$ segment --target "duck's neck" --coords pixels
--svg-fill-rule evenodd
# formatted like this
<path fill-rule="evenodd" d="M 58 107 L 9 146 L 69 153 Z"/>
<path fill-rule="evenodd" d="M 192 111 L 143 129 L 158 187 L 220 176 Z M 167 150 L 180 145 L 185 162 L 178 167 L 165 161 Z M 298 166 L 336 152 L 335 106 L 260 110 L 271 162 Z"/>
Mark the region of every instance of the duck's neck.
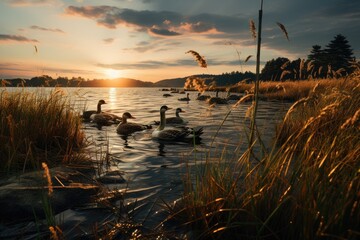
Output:
<path fill-rule="evenodd" d="M 161 111 L 160 112 L 160 124 L 158 128 L 158 130 L 163 130 L 165 128 L 166 120 L 165 112 Z"/>
<path fill-rule="evenodd" d="M 176 113 L 176 117 L 180 118 L 179 112 L 177 110 Z"/>
<path fill-rule="evenodd" d="M 123 115 L 121 124 L 126 124 L 127 122 L 127 117 L 124 117 Z"/>
<path fill-rule="evenodd" d="M 97 113 L 101 113 L 101 104 L 98 104 L 97 107 Z"/>

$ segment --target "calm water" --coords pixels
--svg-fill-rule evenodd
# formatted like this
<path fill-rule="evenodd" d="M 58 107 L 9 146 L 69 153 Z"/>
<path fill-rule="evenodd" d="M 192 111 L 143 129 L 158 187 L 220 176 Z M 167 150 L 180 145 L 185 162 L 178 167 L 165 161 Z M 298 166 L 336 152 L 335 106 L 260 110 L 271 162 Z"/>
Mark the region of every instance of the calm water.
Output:
<path fill-rule="evenodd" d="M 159 109 L 163 104 L 174 109 L 167 111 L 167 116 L 174 116 L 177 106 L 187 111 L 181 115 L 188 120 L 190 127 L 200 126 L 204 127 L 204 133 L 201 141 L 194 152 L 194 146 L 187 143 L 160 143 L 151 139 L 151 129 L 136 133 L 126 139 L 116 133 L 116 125 L 103 127 L 99 129 L 91 123 L 84 123 L 84 130 L 89 141 L 95 143 L 90 150 L 97 153 L 95 157 L 100 160 L 108 148 L 110 155 L 109 170 L 120 170 L 127 181 L 123 184 L 109 185 L 109 188 L 123 189 L 127 188 L 127 202 L 137 201 L 138 205 L 144 204 L 136 217 L 140 220 L 146 216 L 150 210 L 155 212 L 154 203 L 160 203 L 162 199 L 167 202 L 171 202 L 181 197 L 183 189 L 182 180 L 183 175 L 186 171 L 186 164 L 195 164 L 204 159 L 205 153 L 211 149 L 213 157 L 219 156 L 225 146 L 230 156 L 238 156 L 247 145 L 245 132 L 249 125 L 249 120 L 245 118 L 245 114 L 251 103 L 244 103 L 236 108 L 232 108 L 232 104 L 226 105 L 220 105 L 210 108 L 206 102 L 195 100 L 198 92 L 190 92 L 190 102 L 177 101 L 185 94 L 172 94 L 172 97 L 164 98 L 162 94 L 167 93 L 156 88 L 83 88 L 79 89 L 65 88 L 64 91 L 68 93 L 76 111 L 95 110 L 99 99 L 104 99 L 108 104 L 102 106 L 102 111 L 108 111 L 121 116 L 123 112 L 128 111 L 136 118 L 131 121 L 147 124 L 160 120 Z M 260 102 L 257 122 L 264 142 L 269 146 L 274 135 L 275 124 L 283 115 L 289 106 L 289 103 L 273 102 Z M 225 122 L 223 122 L 225 115 L 231 110 L 230 114 Z M 225 93 L 219 93 L 220 97 L 225 97 Z M 205 94 L 215 95 L 213 92 Z M 213 138 L 217 132 L 217 137 Z"/>
<path fill-rule="evenodd" d="M 180 197 L 182 192 L 182 177 L 186 170 L 186 164 L 194 164 L 204 158 L 206 152 L 211 148 L 213 156 L 219 156 L 225 146 L 229 155 L 238 156 L 247 145 L 245 133 L 249 125 L 249 120 L 245 118 L 245 114 L 251 103 L 245 103 L 233 109 L 232 104 L 226 105 L 220 105 L 210 108 L 206 102 L 195 100 L 198 92 L 190 92 L 190 102 L 177 101 L 185 94 L 175 94 L 171 97 L 164 98 L 162 95 L 167 92 L 160 91 L 156 88 L 88 88 L 84 89 L 68 89 L 69 93 L 77 103 L 78 110 L 82 111 L 85 105 L 87 110 L 95 109 L 99 99 L 103 99 L 109 104 L 103 105 L 103 111 L 108 111 L 121 116 L 123 112 L 128 111 L 135 117 L 134 122 L 148 124 L 154 121 L 160 121 L 159 109 L 163 104 L 174 109 L 167 111 L 167 116 L 175 115 L 175 108 L 180 107 L 187 112 L 181 115 L 188 120 L 190 127 L 200 126 L 204 127 L 204 133 L 200 144 L 196 146 L 196 152 L 193 145 L 185 143 L 172 144 L 160 143 L 151 139 L 151 130 L 137 133 L 125 139 L 116 133 L 116 126 L 103 127 L 100 131 L 90 123 L 85 125 L 86 135 L 99 146 L 103 146 L 104 151 L 108 143 L 111 159 L 111 170 L 119 170 L 123 173 L 127 183 L 114 186 L 112 187 L 123 188 L 127 187 L 135 194 L 128 194 L 131 200 L 137 199 L 150 204 L 161 199 L 170 202 Z M 275 124 L 283 115 L 289 106 L 289 103 L 273 102 L 260 102 L 258 114 L 258 125 L 263 139 L 269 146 L 274 135 Z M 224 117 L 231 109 L 231 113 L 223 124 Z M 217 137 L 213 138 L 217 132 Z M 212 95 L 215 93 L 206 93 Z"/>

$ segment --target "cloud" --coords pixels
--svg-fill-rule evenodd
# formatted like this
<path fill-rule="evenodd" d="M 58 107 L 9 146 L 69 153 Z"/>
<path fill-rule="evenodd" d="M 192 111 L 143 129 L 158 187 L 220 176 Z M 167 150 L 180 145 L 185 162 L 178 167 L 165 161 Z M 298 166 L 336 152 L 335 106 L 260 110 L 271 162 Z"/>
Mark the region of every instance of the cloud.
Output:
<path fill-rule="evenodd" d="M 114 42 L 115 39 L 113 38 L 106 38 L 108 39 L 103 39 L 103 42 L 107 44 L 112 44 L 110 43 Z"/>
<path fill-rule="evenodd" d="M 150 29 L 149 28 L 149 32 L 155 34 L 155 35 L 170 36 L 174 36 L 181 35 L 180 33 L 173 31 L 165 29 L 161 29 L 154 27 Z"/>
<path fill-rule="evenodd" d="M 159 69 L 169 67 L 183 67 L 185 66 L 197 68 L 198 66 L 194 59 L 190 58 L 185 59 L 185 56 L 184 59 L 172 60 L 173 61 L 167 60 L 159 61 L 151 60 L 129 63 L 122 63 L 106 64 L 98 63 L 96 66 L 104 68 L 109 68 L 117 70 L 138 69 L 144 70 L 145 69 L 149 70 L 154 69 Z M 245 63 L 242 59 L 240 63 L 239 60 L 230 60 L 232 61 L 224 60 L 210 59 L 206 59 L 208 64 L 212 66 L 219 66 L 224 65 L 239 66 L 239 64 L 245 65 L 254 65 L 254 60 L 251 60 Z"/>
<path fill-rule="evenodd" d="M 153 41 L 141 41 L 136 44 L 136 47 L 130 48 L 125 48 L 122 50 L 129 51 L 133 51 L 137 52 L 142 53 L 146 52 L 150 50 L 154 52 L 157 52 L 166 51 L 174 47 L 175 46 L 181 45 L 182 43 L 178 41 L 171 41 L 155 40 Z"/>
<path fill-rule="evenodd" d="M 46 31 L 60 33 L 65 33 L 63 30 L 59 29 L 55 28 L 57 29 L 46 28 L 34 25 L 30 27 L 31 29 L 35 30 Z"/>
<path fill-rule="evenodd" d="M 180 13 L 168 11 L 150 11 L 148 10 L 138 11 L 130 9 L 107 6 L 84 6 L 80 7 L 74 6 L 68 6 L 65 11 L 68 15 L 80 16 L 94 20 L 100 25 L 112 29 L 119 27 L 117 26 L 133 27 L 138 31 L 147 32 L 150 34 L 160 36 L 175 36 L 187 33 L 207 34 L 230 33 L 238 32 L 242 30 L 248 29 L 248 20 L 246 19 L 235 16 L 224 16 L 213 14 L 203 14 L 191 16 L 184 15 Z"/>
<path fill-rule="evenodd" d="M 21 7 L 25 6 L 40 5 L 53 5 L 58 0 L 7 0 L 8 3 L 12 6 Z"/>
<path fill-rule="evenodd" d="M 0 42 L 26 42 L 35 43 L 39 42 L 38 40 L 34 39 L 30 39 L 23 36 L 17 35 L 12 35 L 0 34 Z"/>

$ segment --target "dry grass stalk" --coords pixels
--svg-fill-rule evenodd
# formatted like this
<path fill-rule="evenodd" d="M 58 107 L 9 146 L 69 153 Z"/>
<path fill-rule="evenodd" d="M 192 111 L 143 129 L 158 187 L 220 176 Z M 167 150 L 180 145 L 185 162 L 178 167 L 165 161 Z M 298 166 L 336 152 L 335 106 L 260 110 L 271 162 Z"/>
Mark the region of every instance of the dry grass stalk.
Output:
<path fill-rule="evenodd" d="M 256 39 L 256 29 L 254 21 L 251 19 L 249 22 L 250 31 L 253 39 Z"/>
<path fill-rule="evenodd" d="M 249 55 L 245 60 L 244 62 L 247 62 L 252 56 L 253 55 Z"/>
<path fill-rule="evenodd" d="M 288 41 L 289 41 L 288 33 L 284 25 L 279 22 L 277 22 L 277 24 L 285 35 Z"/>
<path fill-rule="evenodd" d="M 281 67 L 282 71 L 283 70 L 290 64 L 290 61 L 286 61 Z"/>
<path fill-rule="evenodd" d="M 60 226 L 54 226 L 56 227 L 50 226 L 49 229 L 51 236 L 50 234 L 50 239 L 52 240 L 56 240 L 63 239 L 63 234 L 60 228 L 58 227 Z"/>
<path fill-rule="evenodd" d="M 194 77 L 188 77 L 186 80 L 184 87 L 186 89 L 194 89 L 200 92 L 202 92 L 206 91 L 208 87 L 205 82 L 205 80 L 204 78 Z"/>
<path fill-rule="evenodd" d="M 280 77 L 280 80 L 284 80 L 282 79 L 287 75 L 291 73 L 291 71 L 286 70 L 284 71 L 283 71 Z"/>
<path fill-rule="evenodd" d="M 192 54 L 195 58 L 195 59 L 198 63 L 200 67 L 205 68 L 207 68 L 207 63 L 204 57 L 202 56 L 197 52 L 193 50 L 190 50 L 185 53 L 189 53 Z"/>
<path fill-rule="evenodd" d="M 46 163 L 42 162 L 42 167 L 44 170 L 44 178 L 46 179 L 47 183 L 48 191 L 48 195 L 51 196 L 53 192 L 53 186 L 50 173 L 49 169 Z"/>

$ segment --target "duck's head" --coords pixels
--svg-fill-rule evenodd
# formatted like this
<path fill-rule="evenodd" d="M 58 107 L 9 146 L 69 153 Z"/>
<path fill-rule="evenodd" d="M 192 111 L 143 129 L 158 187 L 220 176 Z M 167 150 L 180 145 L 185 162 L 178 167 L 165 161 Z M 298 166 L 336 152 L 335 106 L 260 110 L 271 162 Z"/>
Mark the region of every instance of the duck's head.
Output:
<path fill-rule="evenodd" d="M 100 101 L 99 99 L 98 105 L 106 104 L 105 100 L 101 99 Z"/>
<path fill-rule="evenodd" d="M 132 116 L 129 112 L 125 112 L 124 114 L 123 112 L 122 118 L 125 119 L 136 119 L 136 118 Z"/>
<path fill-rule="evenodd" d="M 176 111 L 176 113 L 186 112 L 181 109 L 182 108 L 177 108 Z"/>
<path fill-rule="evenodd" d="M 165 111 L 172 109 L 170 108 L 165 105 L 164 105 L 160 108 L 160 112 L 167 112 Z"/>

